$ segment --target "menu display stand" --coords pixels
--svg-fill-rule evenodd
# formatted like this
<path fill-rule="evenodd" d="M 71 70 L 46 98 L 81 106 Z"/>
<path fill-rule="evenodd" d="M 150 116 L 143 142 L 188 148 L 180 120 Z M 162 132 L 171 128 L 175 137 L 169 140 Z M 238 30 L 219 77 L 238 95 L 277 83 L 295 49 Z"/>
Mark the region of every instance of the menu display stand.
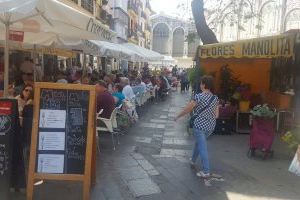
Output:
<path fill-rule="evenodd" d="M 94 145 L 95 135 L 95 119 L 96 101 L 95 86 L 83 85 L 48 83 L 35 83 L 34 111 L 32 135 L 31 139 L 30 158 L 29 165 L 27 191 L 27 200 L 33 200 L 33 189 L 35 180 L 45 180 L 78 181 L 83 182 L 83 200 L 89 200 L 90 192 L 91 183 L 95 182 L 95 166 L 95 149 Z"/>

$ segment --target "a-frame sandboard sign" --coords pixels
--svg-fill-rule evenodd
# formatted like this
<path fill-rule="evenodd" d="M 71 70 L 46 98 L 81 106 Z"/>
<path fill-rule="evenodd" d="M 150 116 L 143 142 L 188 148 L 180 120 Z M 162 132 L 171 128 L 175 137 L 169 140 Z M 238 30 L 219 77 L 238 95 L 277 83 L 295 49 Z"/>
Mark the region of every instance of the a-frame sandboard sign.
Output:
<path fill-rule="evenodd" d="M 35 93 L 34 98 L 34 114 L 30 153 L 27 190 L 27 200 L 33 200 L 34 180 L 44 180 L 79 181 L 83 182 L 83 200 L 88 200 L 90 193 L 92 168 L 92 157 L 95 157 L 93 147 L 95 131 L 95 116 L 96 102 L 95 86 L 75 84 L 36 83 L 34 88 Z"/>

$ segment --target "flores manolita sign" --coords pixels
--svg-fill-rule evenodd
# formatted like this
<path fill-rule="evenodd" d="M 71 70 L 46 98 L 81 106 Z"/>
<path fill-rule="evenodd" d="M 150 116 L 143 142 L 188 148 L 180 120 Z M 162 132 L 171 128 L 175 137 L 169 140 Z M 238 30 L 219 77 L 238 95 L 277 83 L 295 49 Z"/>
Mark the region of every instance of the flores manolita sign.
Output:
<path fill-rule="evenodd" d="M 201 46 L 199 53 L 201 58 L 216 58 L 220 57 L 227 58 L 233 57 L 238 58 L 246 57 L 251 58 L 269 58 L 282 56 L 285 57 L 292 57 L 294 54 L 294 46 L 297 34 L 284 34 L 279 36 L 259 38 L 247 40 L 243 40 L 234 42 L 213 44 Z"/>

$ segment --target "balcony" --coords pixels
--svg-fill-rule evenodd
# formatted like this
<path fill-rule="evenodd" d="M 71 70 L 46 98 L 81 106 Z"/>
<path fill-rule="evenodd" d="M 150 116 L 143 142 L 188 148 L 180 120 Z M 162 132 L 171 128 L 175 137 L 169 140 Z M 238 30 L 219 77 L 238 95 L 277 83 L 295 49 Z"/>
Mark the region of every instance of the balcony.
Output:
<path fill-rule="evenodd" d="M 143 30 L 143 28 L 140 24 L 137 28 L 137 30 L 141 33 L 145 32 Z"/>
<path fill-rule="evenodd" d="M 136 32 L 133 30 L 129 30 L 128 37 L 133 39 L 138 40 L 138 36 Z"/>
<path fill-rule="evenodd" d="M 108 4 L 108 0 L 102 0 L 102 5 L 107 5 Z"/>
<path fill-rule="evenodd" d="M 143 10 L 141 13 L 141 17 L 145 19 L 147 19 L 147 16 L 145 12 Z"/>
<path fill-rule="evenodd" d="M 150 25 L 146 25 L 146 31 L 147 29 L 150 33 L 152 31 L 152 27 Z"/>
<path fill-rule="evenodd" d="M 113 24 L 114 26 L 112 15 L 110 14 L 104 9 L 100 7 L 96 16 L 96 18 L 102 22 L 102 23 L 108 25 L 112 30 L 113 28 Z"/>
<path fill-rule="evenodd" d="M 70 0 L 72 1 L 76 4 L 78 5 L 78 0 Z"/>
<path fill-rule="evenodd" d="M 92 0 L 81 0 L 81 7 L 93 14 L 94 12 L 94 1 Z M 74 2 L 78 2 L 78 0 L 75 1 L 73 0 Z"/>
<path fill-rule="evenodd" d="M 128 3 L 128 10 L 133 10 L 137 15 L 138 11 L 138 4 L 137 3 L 132 1 L 133 0 L 129 0 Z"/>

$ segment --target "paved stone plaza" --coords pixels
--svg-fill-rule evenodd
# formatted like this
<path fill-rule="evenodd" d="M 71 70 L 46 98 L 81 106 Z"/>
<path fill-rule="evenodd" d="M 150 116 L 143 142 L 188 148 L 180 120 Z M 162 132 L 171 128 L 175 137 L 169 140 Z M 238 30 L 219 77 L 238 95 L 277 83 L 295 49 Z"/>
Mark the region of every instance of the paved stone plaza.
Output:
<path fill-rule="evenodd" d="M 264 161 L 260 159 L 248 159 L 246 155 L 247 151 L 248 135 L 238 135 L 224 136 L 216 135 L 209 138 L 209 145 L 211 164 L 213 171 L 224 176 L 225 182 L 212 182 L 212 187 L 206 187 L 202 180 L 195 176 L 195 170 L 191 169 L 188 162 L 193 145 L 193 138 L 186 133 L 186 119 L 175 122 L 173 120 L 175 113 L 179 111 L 189 99 L 189 95 L 175 92 L 166 101 L 155 104 L 149 103 L 139 110 L 140 116 L 140 121 L 128 130 L 126 135 L 121 136 L 120 143 L 115 151 L 113 151 L 110 135 L 100 135 L 100 146 L 101 152 L 98 156 L 97 175 L 97 183 L 92 190 L 92 200 L 129 200 L 133 199 L 144 200 L 235 200 L 300 200 L 300 178 L 290 174 L 287 170 L 293 155 L 289 153 L 284 144 L 277 140 L 274 145 L 275 154 L 273 159 Z M 81 185 L 77 183 L 63 182 L 47 182 L 35 188 L 35 200 L 74 200 L 81 199 Z M 25 200 L 25 194 L 13 194 L 13 200 Z"/>

